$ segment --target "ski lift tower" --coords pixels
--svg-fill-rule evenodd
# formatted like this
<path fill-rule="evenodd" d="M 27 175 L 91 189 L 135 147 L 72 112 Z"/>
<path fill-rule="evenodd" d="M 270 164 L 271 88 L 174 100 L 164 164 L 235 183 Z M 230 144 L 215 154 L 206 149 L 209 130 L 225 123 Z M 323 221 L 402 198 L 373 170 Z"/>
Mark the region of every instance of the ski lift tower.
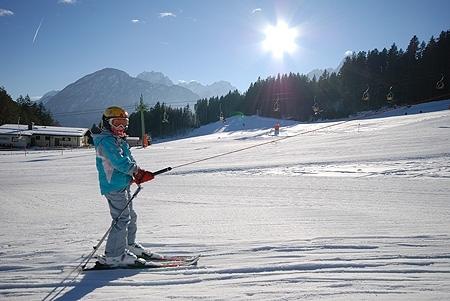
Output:
<path fill-rule="evenodd" d="M 141 138 L 143 148 L 144 146 L 144 139 L 146 138 L 145 135 L 145 128 L 144 113 L 147 109 L 147 107 L 144 103 L 143 99 L 143 95 L 141 94 L 140 98 L 140 102 L 137 108 L 140 112 L 141 122 Z"/>

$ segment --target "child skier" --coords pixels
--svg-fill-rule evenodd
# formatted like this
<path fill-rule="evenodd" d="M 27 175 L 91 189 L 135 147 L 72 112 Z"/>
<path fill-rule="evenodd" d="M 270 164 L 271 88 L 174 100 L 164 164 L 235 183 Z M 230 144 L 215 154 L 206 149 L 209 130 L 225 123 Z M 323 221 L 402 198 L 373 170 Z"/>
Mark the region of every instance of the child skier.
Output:
<path fill-rule="evenodd" d="M 151 258 L 151 252 L 145 249 L 135 240 L 137 227 L 136 222 L 137 217 L 131 202 L 119 217 L 120 213 L 126 206 L 131 196 L 130 190 L 130 186 L 133 180 L 138 184 L 152 180 L 155 176 L 150 172 L 142 169 L 138 167 L 135 160 L 131 154 L 128 144 L 125 139 L 129 120 L 127 112 L 123 109 L 116 106 L 105 109 L 102 119 L 103 125 L 102 131 L 98 134 L 94 134 L 93 138 L 96 151 L 96 165 L 98 172 L 101 194 L 105 196 L 108 202 L 111 216 L 113 221 L 118 217 L 118 221 L 111 230 L 107 239 L 105 251 L 105 256 L 99 256 L 100 263 L 112 266 L 124 266 L 137 263 L 145 263 L 145 259 L 140 257 Z"/>

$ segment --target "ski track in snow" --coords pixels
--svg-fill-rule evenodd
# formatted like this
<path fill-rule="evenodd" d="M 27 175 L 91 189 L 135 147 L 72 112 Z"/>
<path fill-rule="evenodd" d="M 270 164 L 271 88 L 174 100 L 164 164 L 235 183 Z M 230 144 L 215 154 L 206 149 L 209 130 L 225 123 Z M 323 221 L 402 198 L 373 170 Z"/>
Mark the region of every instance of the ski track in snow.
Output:
<path fill-rule="evenodd" d="M 134 203 L 138 213 L 138 238 L 147 247 L 165 254 L 187 255 L 203 254 L 197 267 L 133 270 L 95 271 L 69 274 L 92 249 L 111 222 L 105 202 L 99 194 L 94 150 L 10 152 L 0 152 L 0 186 L 2 218 L 0 222 L 0 298 L 7 300 L 118 300 L 448 300 L 450 296 L 450 134 L 450 110 L 431 112 L 448 107 L 450 100 L 404 109 L 386 112 L 375 118 L 356 120 L 313 132 L 325 124 L 284 124 L 280 135 L 291 138 L 172 171 L 147 184 Z M 246 130 L 234 128 L 233 119 L 224 127 L 197 130 L 213 134 L 154 144 L 148 150 L 134 149 L 133 153 L 142 166 L 156 170 L 169 164 L 173 166 L 276 139 L 269 129 L 274 120 L 249 117 Z M 430 113 L 411 115 L 420 110 L 426 112 Z M 235 124 L 241 127 L 242 119 Z"/>
<path fill-rule="evenodd" d="M 66 299 L 81 297 L 91 289 L 98 289 L 104 287 L 154 287 L 185 285 L 199 285 L 207 287 L 217 287 L 235 285 L 244 286 L 244 290 L 253 290 L 259 286 L 264 287 L 263 292 L 253 292 L 264 297 L 266 288 L 301 284 L 300 290 L 323 290 L 329 294 L 334 290 L 339 291 L 344 286 L 350 295 L 353 290 L 358 291 L 360 286 L 366 286 L 366 293 L 396 293 L 400 288 L 406 293 L 418 293 L 429 290 L 438 290 L 450 281 L 450 251 L 449 236 L 424 236 L 422 237 L 374 237 L 313 239 L 305 241 L 290 241 L 285 243 L 261 245 L 261 243 L 248 249 L 241 249 L 239 245 L 228 245 L 234 251 L 227 254 L 216 254 L 224 246 L 219 246 L 203 255 L 202 262 L 197 268 L 184 268 L 140 271 L 130 270 L 86 273 L 72 284 L 73 291 L 67 292 Z M 31 266 L 2 266 L 1 272 L 9 271 L 9 279 L 2 278 L 0 289 L 5 297 L 20 289 L 36 293 L 51 288 L 59 284 L 46 278 L 57 280 L 61 273 L 62 266 L 49 266 L 44 262 L 36 262 Z M 239 267 L 231 267 L 235 261 L 234 257 L 239 257 Z M 362 240 L 366 241 L 364 245 L 354 244 Z M 24 277 L 24 271 L 32 277 Z M 316 297 L 322 294 L 317 292 Z M 70 266 L 63 269 L 69 270 Z"/>
<path fill-rule="evenodd" d="M 168 298 L 180 289 L 178 298 L 195 298 L 198 291 L 207 291 L 200 294 L 207 299 L 220 299 L 216 292 L 221 292 L 223 299 L 245 299 L 249 297 L 275 299 L 291 295 L 307 299 L 330 296 L 344 295 L 357 297 L 361 294 L 376 297 L 382 294 L 394 296 L 401 294 L 408 296 L 426 296 L 428 292 L 445 291 L 450 279 L 450 246 L 449 237 L 445 235 L 430 236 L 413 237 L 338 237 L 271 244 L 260 243 L 243 250 L 239 244 L 231 244 L 226 246 L 233 251 L 226 254 L 219 254 L 223 246 L 209 246 L 210 250 L 204 254 L 198 267 L 139 271 L 131 270 L 88 272 L 77 278 L 61 296 L 62 300 L 75 300 L 86 296 L 98 290 L 100 294 L 95 294 L 95 299 L 109 299 L 111 295 L 100 293 L 106 288 L 111 291 L 122 288 L 131 289 L 137 287 L 150 290 L 152 298 Z M 9 277 L 2 276 L 0 288 L 3 296 L 28 297 L 40 294 L 58 285 L 59 278 L 74 266 L 61 267 L 35 262 L 33 266 L 11 267 L 8 271 Z M 364 239 L 365 244 L 356 244 Z M 4 265 L 0 271 L 6 272 Z"/>

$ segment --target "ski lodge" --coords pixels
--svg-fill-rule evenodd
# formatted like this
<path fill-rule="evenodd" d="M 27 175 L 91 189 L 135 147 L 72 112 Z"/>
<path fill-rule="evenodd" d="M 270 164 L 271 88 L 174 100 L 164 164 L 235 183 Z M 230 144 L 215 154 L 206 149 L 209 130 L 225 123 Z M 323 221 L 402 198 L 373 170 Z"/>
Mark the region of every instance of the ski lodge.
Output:
<path fill-rule="evenodd" d="M 88 140 L 91 134 L 88 128 L 59 127 L 55 126 L 41 126 L 32 124 L 28 125 L 14 124 L 5 124 L 0 126 L 0 146 L 3 147 L 22 148 L 27 147 L 45 147 L 49 148 L 58 147 L 73 147 L 75 148 L 88 146 Z"/>

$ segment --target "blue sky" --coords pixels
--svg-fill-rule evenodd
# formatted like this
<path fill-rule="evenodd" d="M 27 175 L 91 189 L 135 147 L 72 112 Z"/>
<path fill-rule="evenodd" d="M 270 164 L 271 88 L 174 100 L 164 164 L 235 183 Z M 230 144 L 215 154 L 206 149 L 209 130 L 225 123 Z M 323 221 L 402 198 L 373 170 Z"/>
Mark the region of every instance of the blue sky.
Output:
<path fill-rule="evenodd" d="M 133 76 L 143 71 L 161 71 L 174 81 L 183 80 L 196 80 L 206 84 L 221 80 L 229 81 L 243 92 L 259 77 L 263 78 L 285 72 L 306 73 L 316 68 L 337 67 L 347 51 L 355 51 L 388 48 L 395 42 L 399 47 L 405 49 L 412 36 L 416 35 L 427 42 L 432 35 L 438 36 L 441 31 L 450 29 L 450 0 L 409 1 L 319 0 L 312 1 L 200 0 L 192 1 L 148 0 L 0 0 L 0 83 L 14 99 L 20 94 L 36 97 L 55 89 L 59 90 L 83 76 L 106 67 L 118 68 Z M 267 26 L 275 24 L 281 19 L 298 31 L 296 53 L 283 55 L 283 59 L 275 58 L 261 46 L 265 36 L 264 31 Z"/>

